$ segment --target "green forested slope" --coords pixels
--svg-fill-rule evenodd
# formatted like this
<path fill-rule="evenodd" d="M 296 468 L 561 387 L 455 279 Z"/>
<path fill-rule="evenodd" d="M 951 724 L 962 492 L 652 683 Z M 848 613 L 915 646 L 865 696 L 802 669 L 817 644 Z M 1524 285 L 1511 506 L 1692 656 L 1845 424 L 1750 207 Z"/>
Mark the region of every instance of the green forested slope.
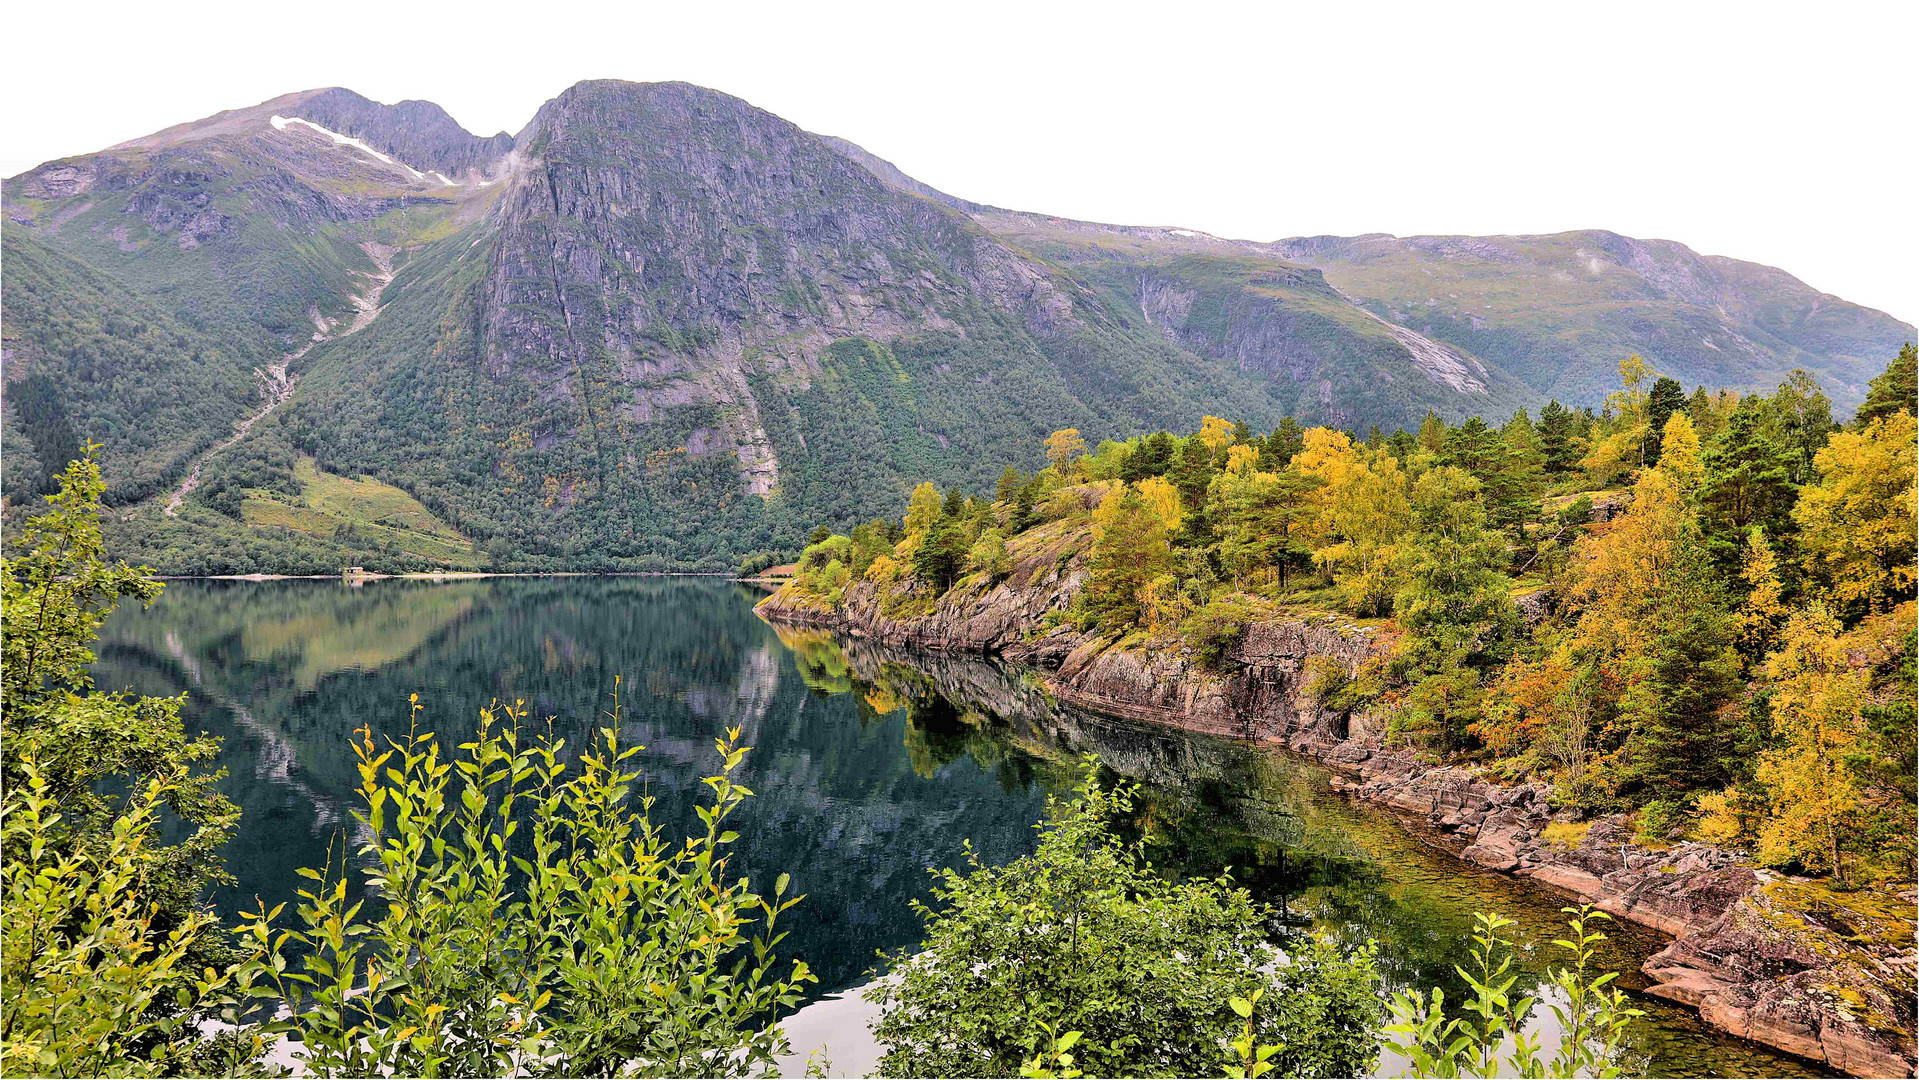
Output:
<path fill-rule="evenodd" d="M 257 396 L 256 379 L 238 348 L 221 338 L 188 326 L 108 277 L 43 245 L 33 234 L 8 230 L 4 239 L 3 321 L 6 368 L 4 494 L 14 504 L 51 488 L 51 479 L 88 439 L 101 444 L 110 505 L 123 505 L 154 495 L 180 478 L 191 456 L 222 438 Z"/>

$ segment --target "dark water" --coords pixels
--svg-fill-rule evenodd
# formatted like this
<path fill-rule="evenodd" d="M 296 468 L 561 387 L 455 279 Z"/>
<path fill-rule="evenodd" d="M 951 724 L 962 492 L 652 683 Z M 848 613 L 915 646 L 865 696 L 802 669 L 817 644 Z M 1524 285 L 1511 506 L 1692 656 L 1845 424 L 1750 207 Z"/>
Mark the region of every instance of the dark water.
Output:
<path fill-rule="evenodd" d="M 347 743 L 354 728 L 404 732 L 410 694 L 419 693 L 428 725 L 444 735 L 465 734 L 488 701 L 521 699 L 577 742 L 606 718 L 617 676 L 623 680 L 626 740 L 638 742 L 657 814 L 690 831 L 699 779 L 714 767 L 713 739 L 737 724 L 752 750 L 738 778 L 758 794 L 738 812 L 739 866 L 759 881 L 786 870 L 809 899 L 793 912 L 787 944 L 819 973 L 821 1001 L 794 1019 L 814 1045 L 826 1041 L 837 1068 L 856 1067 L 872 1053 L 853 1002 L 831 996 L 861 982 L 876 954 L 918 939 L 909 900 L 926 896 L 928 868 L 956 864 L 965 841 L 996 863 L 1028 852 L 1046 794 L 1069 788 L 1078 756 L 1092 752 L 1110 772 L 1145 783 L 1140 825 L 1159 838 L 1155 860 L 1175 872 L 1212 874 L 1227 866 L 1288 916 L 1278 934 L 1313 925 L 1355 942 L 1376 939 L 1391 988 L 1438 985 L 1464 992 L 1451 970 L 1479 909 L 1517 917 L 1522 966 L 1531 979 L 1559 959 L 1543 943 L 1558 935 L 1560 896 L 1451 860 L 1383 812 L 1333 795 L 1320 769 L 1275 751 L 1057 708 L 1020 673 L 973 659 L 895 652 L 817 632 L 775 630 L 751 612 L 759 593 L 714 579 L 504 578 L 461 582 L 172 582 L 151 609 L 118 612 L 105 629 L 97 672 L 101 687 L 187 696 L 187 726 L 223 737 L 224 790 L 244 811 L 226 860 L 238 882 L 212 897 L 224 912 L 293 898 L 297 867 L 322 865 L 330 846 L 351 842 L 356 780 Z M 1811 1064 L 1710 1032 L 1691 1012 L 1642 997 L 1646 1011 L 1622 1063 L 1630 1076 L 1819 1076 Z M 1663 943 L 1653 932 L 1621 925 L 1602 959 L 1639 989 L 1638 963 Z"/>

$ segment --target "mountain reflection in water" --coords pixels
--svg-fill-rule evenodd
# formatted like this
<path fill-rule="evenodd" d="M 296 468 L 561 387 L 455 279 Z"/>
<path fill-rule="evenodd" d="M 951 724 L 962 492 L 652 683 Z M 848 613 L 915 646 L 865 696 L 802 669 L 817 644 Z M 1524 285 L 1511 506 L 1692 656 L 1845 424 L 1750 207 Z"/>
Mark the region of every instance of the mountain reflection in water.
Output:
<path fill-rule="evenodd" d="M 699 778 L 714 769 L 713 739 L 736 724 L 752 749 L 737 778 L 757 793 L 737 811 L 737 869 L 762 882 L 785 870 L 808 899 L 794 910 L 783 951 L 803 956 L 820 976 L 815 1003 L 793 1019 L 797 1051 L 826 1042 L 837 1070 L 873 1059 L 860 1004 L 839 994 L 862 981 L 879 951 L 912 945 L 920 928 L 908 902 L 928 896 L 929 869 L 959 864 L 967 840 L 985 861 L 1003 863 L 1029 851 L 1047 794 L 1070 791 L 1082 754 L 1144 786 L 1132 830 L 1151 835 L 1154 861 L 1171 874 L 1215 875 L 1224 867 L 1278 909 L 1276 938 L 1317 929 L 1353 943 L 1376 939 L 1390 988 L 1443 985 L 1452 999 L 1465 989 L 1451 970 L 1479 909 L 1516 917 L 1523 977 L 1536 980 L 1551 963 L 1562 897 L 1453 860 L 1384 812 L 1334 794 L 1319 767 L 1267 748 L 1098 717 L 1054 704 L 1030 675 L 976 658 L 898 651 L 817 631 L 768 626 L 751 610 L 758 592 L 715 579 L 567 577 L 375 582 L 351 590 L 334 581 L 174 581 L 150 609 L 122 609 L 104 629 L 96 672 L 102 688 L 187 696 L 186 725 L 223 737 L 224 790 L 244 814 L 225 856 L 236 881 L 211 896 L 223 913 L 292 899 L 297 867 L 322 865 L 331 846 L 355 842 L 356 776 L 346 742 L 357 726 L 397 736 L 408 723 L 408 694 L 419 693 L 426 724 L 447 738 L 467 736 L 487 702 L 522 700 L 575 746 L 606 719 L 620 677 L 625 740 L 646 746 L 639 759 L 668 835 L 693 831 Z M 1623 1061 L 1627 1074 L 1776 1076 L 1821 1074 L 1811 1065 L 1709 1031 L 1689 1011 L 1641 998 L 1647 1012 Z M 1661 943 L 1653 932 L 1618 925 L 1601 958 L 1639 988 L 1638 963 Z"/>

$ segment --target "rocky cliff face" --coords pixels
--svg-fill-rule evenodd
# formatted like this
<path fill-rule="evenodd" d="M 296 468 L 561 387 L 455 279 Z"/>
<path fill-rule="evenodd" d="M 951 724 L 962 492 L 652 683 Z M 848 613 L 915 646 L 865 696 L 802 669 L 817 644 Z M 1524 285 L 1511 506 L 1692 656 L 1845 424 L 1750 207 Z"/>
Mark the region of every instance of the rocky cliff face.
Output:
<path fill-rule="evenodd" d="M 1072 302 L 1042 271 L 1018 259 L 942 206 L 899 194 L 818 139 L 735 98 L 683 84 L 605 83 L 576 85 L 543 108 L 522 138 L 522 159 L 500 213 L 500 243 L 483 295 L 486 364 L 495 373 L 508 366 L 558 379 L 601 368 L 633 391 L 606 406 L 636 424 L 683 406 L 722 405 L 725 421 L 712 448 L 734 452 L 746 490 L 763 496 L 778 486 L 781 470 L 751 378 L 764 373 L 803 388 L 820 374 L 822 354 L 834 340 L 856 335 L 884 343 L 909 333 L 956 328 L 967 304 L 983 304 L 1042 334 L 1077 326 Z"/>
<path fill-rule="evenodd" d="M 829 611 L 787 588 L 762 602 L 759 611 L 776 622 L 804 622 L 895 645 L 985 654 L 1035 666 L 1053 698 L 1094 712 L 1232 737 L 1274 742 L 1333 767 L 1347 792 L 1415 818 L 1461 859 L 1537 881 L 1616 916 L 1672 934 L 1676 941 L 1643 965 L 1656 984 L 1648 992 L 1701 1009 L 1702 1018 L 1728 1031 L 1861 1076 L 1911 1075 L 1915 1065 L 1914 897 L 1836 893 L 1757 870 L 1726 851 L 1692 841 L 1653 849 L 1635 842 L 1623 817 L 1605 818 L 1580 829 L 1554 808 L 1544 784 L 1506 785 L 1384 745 L 1381 717 L 1343 715 L 1321 707 L 1305 686 L 1309 660 L 1324 657 L 1352 669 L 1383 645 L 1376 633 L 1335 618 L 1281 620 L 1253 625 L 1230 658 L 1231 675 L 1207 671 L 1176 646 L 1104 640 L 1062 627 L 1042 631 L 1044 613 L 1069 608 L 1082 580 L 1079 538 L 1059 530 L 1015 549 L 1016 570 L 999 586 L 954 589 L 920 614 L 888 618 L 881 594 L 869 583 L 850 587 L 844 607 Z M 1015 700 L 1003 715 L 1020 714 Z"/>
<path fill-rule="evenodd" d="M 343 88 L 329 88 L 300 96 L 286 108 L 329 129 L 364 140 L 368 144 L 419 170 L 434 171 L 454 180 L 491 176 L 499 172 L 514 146 L 514 137 L 504 131 L 487 138 L 469 133 L 439 106 L 429 101 L 411 100 L 389 105 L 375 102 Z"/>
<path fill-rule="evenodd" d="M 937 190 L 848 141 L 814 135 L 737 99 L 693 85 L 583 82 L 548 103 L 519 135 L 473 135 L 429 102 L 377 103 L 340 88 L 294 93 L 31 170 L 5 184 L 5 230 L 37 240 L 260 367 L 291 354 L 352 312 L 370 243 L 393 249 L 396 277 L 373 326 L 310 352 L 288 413 L 300 450 L 412 490 L 521 568 L 724 568 L 753 550 L 792 549 L 810 526 L 896 514 L 918 480 L 982 491 L 1006 465 L 1032 466 L 1048 431 L 1075 426 L 1091 440 L 1189 428 L 1206 412 L 1268 429 L 1283 416 L 1346 427 L 1414 425 L 1425 412 L 1502 417 L 1554 394 L 1573 404 L 1598 403 L 1628 351 L 1683 379 L 1742 389 L 1769 385 L 1795 365 L 1812 367 L 1843 406 L 1913 328 L 1810 290 L 1781 272 L 1597 231 L 1549 237 L 1328 238 L 1270 243 L 1222 239 L 1189 229 L 1101 225 L 989 208 Z M 130 438 L 165 442 L 173 459 L 228 433 L 145 428 Z M 110 380 L 94 377 L 67 405 L 83 421 L 99 418 Z M 124 311 L 81 313 L 102 326 Z"/>

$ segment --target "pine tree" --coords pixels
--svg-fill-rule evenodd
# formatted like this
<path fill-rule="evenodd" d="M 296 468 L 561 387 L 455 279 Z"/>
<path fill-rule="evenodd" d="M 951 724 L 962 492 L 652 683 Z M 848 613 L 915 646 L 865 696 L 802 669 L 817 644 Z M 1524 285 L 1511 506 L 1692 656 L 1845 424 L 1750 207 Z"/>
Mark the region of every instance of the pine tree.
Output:
<path fill-rule="evenodd" d="M 1649 433 L 1645 449 L 1645 464 L 1650 465 L 1658 463 L 1662 447 L 1662 433 L 1669 418 L 1685 406 L 1686 400 L 1681 384 L 1665 375 L 1656 380 L 1648 402 L 1648 423 Z"/>
<path fill-rule="evenodd" d="M 1267 437 L 1259 455 L 1257 467 L 1262 471 L 1276 472 L 1287 468 L 1294 457 L 1304 449 L 1305 430 L 1289 416 L 1282 419 L 1271 435 Z"/>
<path fill-rule="evenodd" d="M 1695 391 L 1688 400 L 1687 411 L 1694 423 L 1696 431 L 1702 440 L 1709 440 L 1718 434 L 1722 427 L 1720 412 L 1714 397 L 1702 384 L 1696 387 Z"/>
<path fill-rule="evenodd" d="M 996 502 L 1007 505 L 1012 505 L 1024 480 L 1019 470 L 1010 465 L 1004 469 L 996 489 Z"/>
<path fill-rule="evenodd" d="M 1139 624 L 1141 611 L 1140 593 L 1149 583 L 1172 567 L 1172 555 L 1160 517 L 1149 510 L 1137 491 L 1129 487 L 1108 495 L 1095 516 L 1100 528 L 1088 565 L 1087 580 L 1078 600 L 1079 608 L 1092 626 L 1113 631 Z"/>
<path fill-rule="evenodd" d="M 1538 432 L 1543 467 L 1548 475 L 1556 477 L 1572 473 L 1583 454 L 1576 444 L 1577 424 L 1574 413 L 1552 399 L 1542 410 Z"/>
<path fill-rule="evenodd" d="M 1732 646 L 1737 630 L 1709 563 L 1697 547 L 1682 541 L 1656 602 L 1661 613 L 1649 623 L 1653 631 L 1643 653 L 1627 660 L 1636 677 L 1624 711 L 1631 726 L 1623 779 L 1642 785 L 1655 795 L 1673 797 L 1723 786 L 1732 775 L 1735 725 L 1725 709 L 1739 692 L 1741 664 Z"/>
<path fill-rule="evenodd" d="M 1745 537 L 1753 526 L 1762 526 L 1776 545 L 1786 546 L 1796 531 L 1790 518 L 1795 496 L 1787 451 L 1765 432 L 1757 398 L 1742 400 L 1728 419 L 1727 426 L 1704 455 L 1705 478 L 1699 493 L 1704 543 L 1723 576 L 1736 574 Z"/>
<path fill-rule="evenodd" d="M 1579 542 L 1568 575 L 1568 595 L 1581 609 L 1570 648 L 1592 663 L 1614 695 L 1608 703 L 1626 734 L 1624 768 L 1617 777 L 1623 792 L 1642 791 L 1661 798 L 1723 782 L 1734 728 L 1725 708 L 1738 688 L 1739 660 L 1732 648 L 1737 629 L 1713 568 L 1699 545 L 1699 526 L 1690 501 L 1664 469 L 1644 469 L 1634 487 L 1631 509 L 1623 519 Z"/>
<path fill-rule="evenodd" d="M 1176 449 L 1175 439 L 1167 432 L 1159 431 L 1145 437 L 1128 453 L 1121 466 L 1120 479 L 1130 483 L 1136 483 L 1148 477 L 1164 475 L 1171 466 Z"/>
<path fill-rule="evenodd" d="M 1290 571 L 1310 564 L 1311 550 L 1306 539 L 1317 513 L 1311 494 L 1318 482 L 1289 468 L 1278 472 L 1259 471 L 1229 472 L 1220 478 L 1216 489 L 1219 508 L 1214 524 L 1221 536 L 1220 555 L 1227 567 L 1243 584 L 1258 584 L 1268 571 L 1275 573 L 1282 588 Z"/>
<path fill-rule="evenodd" d="M 942 516 L 930 524 L 922 534 L 913 552 L 913 567 L 915 576 L 922 584 L 930 587 L 936 596 L 944 593 L 955 581 L 964 565 L 967 551 L 964 534 L 952 519 Z"/>
<path fill-rule="evenodd" d="M 1873 420 L 1892 415 L 1900 411 L 1919 412 L 1919 363 L 1919 351 L 1912 342 L 1906 342 L 1883 374 L 1872 380 L 1865 400 L 1854 416 L 1853 427 L 1862 429 Z"/>
<path fill-rule="evenodd" d="M 1198 435 L 1193 435 L 1182 442 L 1176 459 L 1168 475 L 1180 493 L 1185 506 L 1190 509 L 1199 507 L 1205 502 L 1209 486 L 1216 472 L 1213 449 Z"/>

